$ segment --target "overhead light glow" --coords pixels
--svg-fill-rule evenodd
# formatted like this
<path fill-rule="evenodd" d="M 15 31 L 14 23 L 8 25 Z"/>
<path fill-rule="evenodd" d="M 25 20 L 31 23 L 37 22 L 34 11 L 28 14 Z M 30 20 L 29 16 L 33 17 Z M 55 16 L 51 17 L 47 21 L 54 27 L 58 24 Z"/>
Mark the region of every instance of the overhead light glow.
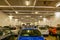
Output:
<path fill-rule="evenodd" d="M 43 18 L 43 21 L 46 22 L 48 20 L 45 18 Z"/>
<path fill-rule="evenodd" d="M 10 20 L 12 20 L 13 16 L 9 16 Z"/>
<path fill-rule="evenodd" d="M 56 18 L 60 18 L 60 12 L 55 12 L 55 16 Z"/>
<path fill-rule="evenodd" d="M 60 6 L 60 2 L 59 1 L 56 5 L 56 7 L 59 7 Z"/>
<path fill-rule="evenodd" d="M 41 15 L 40 17 L 42 17 Z"/>
<path fill-rule="evenodd" d="M 15 19 L 15 21 L 18 21 L 18 19 Z"/>
<path fill-rule="evenodd" d="M 35 14 L 38 14 L 38 12 L 35 12 Z"/>
<path fill-rule="evenodd" d="M 16 14 L 19 14 L 17 13 L 19 12 L 15 11 Z"/>
<path fill-rule="evenodd" d="M 25 1 L 25 2 L 27 6 L 30 5 L 30 1 Z"/>
<path fill-rule="evenodd" d="M 30 16 L 25 16 L 28 17 L 32 17 Z"/>
<path fill-rule="evenodd" d="M 40 24 L 40 21 L 39 22 Z"/>
<path fill-rule="evenodd" d="M 40 25 L 40 21 L 39 19 L 39 23 Z"/>

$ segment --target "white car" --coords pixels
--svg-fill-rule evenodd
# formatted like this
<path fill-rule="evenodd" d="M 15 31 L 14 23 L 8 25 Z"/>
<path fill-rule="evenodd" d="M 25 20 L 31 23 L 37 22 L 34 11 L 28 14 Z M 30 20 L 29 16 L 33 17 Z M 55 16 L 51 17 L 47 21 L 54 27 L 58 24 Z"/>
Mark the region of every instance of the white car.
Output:
<path fill-rule="evenodd" d="M 39 29 L 42 35 L 49 35 L 49 31 L 48 28 L 44 27 L 39 27 Z"/>
<path fill-rule="evenodd" d="M 15 27 L 14 26 L 11 30 L 11 31 L 13 34 L 14 35 L 18 35 L 19 29 Z"/>

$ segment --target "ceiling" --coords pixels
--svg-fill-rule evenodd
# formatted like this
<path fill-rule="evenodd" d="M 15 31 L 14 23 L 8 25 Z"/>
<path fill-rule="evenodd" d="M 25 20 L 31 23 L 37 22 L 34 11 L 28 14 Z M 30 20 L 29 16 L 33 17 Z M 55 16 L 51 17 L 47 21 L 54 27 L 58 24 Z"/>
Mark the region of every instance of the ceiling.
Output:
<path fill-rule="evenodd" d="M 34 22 L 39 20 L 43 20 L 41 19 L 45 17 L 47 18 L 50 18 L 54 16 L 54 12 L 59 11 L 60 11 L 60 7 L 56 7 L 56 5 L 59 1 L 60 3 L 60 0 L 0 0 L 0 11 L 1 11 L 6 14 L 9 15 L 10 15 L 10 14 L 14 16 L 14 18 L 21 20 L 19 21 L 28 22 Z M 30 1 L 30 5 L 27 6 L 25 3 L 25 1 Z M 17 12 L 19 13 L 16 13 Z M 39 13 L 36 13 L 37 12 Z M 27 16 L 28 16 L 28 17 L 27 18 Z M 41 16 L 43 17 L 40 17 Z"/>

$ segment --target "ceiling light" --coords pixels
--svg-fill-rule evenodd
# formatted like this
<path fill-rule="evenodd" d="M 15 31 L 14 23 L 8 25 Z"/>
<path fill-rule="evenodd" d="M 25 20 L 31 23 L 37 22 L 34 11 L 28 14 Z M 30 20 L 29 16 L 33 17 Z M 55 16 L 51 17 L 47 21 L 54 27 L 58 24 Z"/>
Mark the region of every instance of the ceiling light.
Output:
<path fill-rule="evenodd" d="M 40 25 L 40 20 L 38 22 Z"/>
<path fill-rule="evenodd" d="M 38 14 L 38 12 L 35 12 L 35 14 Z"/>
<path fill-rule="evenodd" d="M 13 16 L 9 16 L 10 20 L 12 20 Z"/>
<path fill-rule="evenodd" d="M 30 5 L 30 1 L 25 1 L 25 3 L 27 6 Z"/>
<path fill-rule="evenodd" d="M 48 20 L 45 18 L 43 18 L 43 21 L 46 22 Z"/>
<path fill-rule="evenodd" d="M 42 17 L 41 15 L 40 17 Z"/>
<path fill-rule="evenodd" d="M 15 19 L 15 22 L 19 20 L 17 19 Z"/>
<path fill-rule="evenodd" d="M 25 16 L 28 17 L 32 17 L 30 16 Z"/>
<path fill-rule="evenodd" d="M 19 12 L 15 11 L 16 14 L 19 14 L 17 13 Z"/>
<path fill-rule="evenodd" d="M 56 18 L 60 18 L 60 12 L 55 12 L 55 16 Z"/>
<path fill-rule="evenodd" d="M 59 7 L 60 6 L 60 2 L 59 1 L 56 5 L 56 7 Z"/>

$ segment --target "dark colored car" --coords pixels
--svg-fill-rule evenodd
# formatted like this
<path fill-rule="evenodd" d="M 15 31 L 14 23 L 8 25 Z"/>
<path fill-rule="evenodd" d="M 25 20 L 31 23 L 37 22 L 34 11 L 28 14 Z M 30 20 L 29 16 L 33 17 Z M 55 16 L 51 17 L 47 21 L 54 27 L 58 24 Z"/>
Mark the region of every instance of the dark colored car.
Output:
<path fill-rule="evenodd" d="M 57 27 L 57 35 L 60 35 L 60 27 Z"/>
<path fill-rule="evenodd" d="M 22 29 L 22 30 L 18 37 L 18 40 L 44 40 L 44 39 L 43 35 L 42 37 L 40 31 L 37 29 Z"/>
<path fill-rule="evenodd" d="M 49 29 L 49 33 L 50 35 L 54 35 L 54 37 L 57 33 L 57 31 L 56 27 L 50 27 Z"/>

